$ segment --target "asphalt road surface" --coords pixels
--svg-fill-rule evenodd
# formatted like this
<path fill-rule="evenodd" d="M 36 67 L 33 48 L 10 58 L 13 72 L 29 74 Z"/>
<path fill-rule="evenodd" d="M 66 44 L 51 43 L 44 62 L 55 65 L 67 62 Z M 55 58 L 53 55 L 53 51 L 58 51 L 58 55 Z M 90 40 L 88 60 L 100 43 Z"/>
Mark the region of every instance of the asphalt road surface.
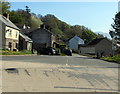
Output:
<path fill-rule="evenodd" d="M 93 58 L 75 54 L 72 56 L 3 56 L 2 59 L 2 91 L 5 92 L 118 92 L 119 88 L 118 87 L 118 68 L 119 70 L 118 64 L 97 59 L 93 59 Z"/>

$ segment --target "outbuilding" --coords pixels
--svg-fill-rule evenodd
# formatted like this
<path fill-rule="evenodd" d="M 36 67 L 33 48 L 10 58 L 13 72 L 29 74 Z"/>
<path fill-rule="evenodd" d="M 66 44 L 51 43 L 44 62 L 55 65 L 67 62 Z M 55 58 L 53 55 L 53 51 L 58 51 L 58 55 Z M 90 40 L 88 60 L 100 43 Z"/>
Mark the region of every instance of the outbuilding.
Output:
<path fill-rule="evenodd" d="M 84 44 L 84 40 L 79 37 L 76 35 L 74 36 L 73 37 L 69 39 L 69 43 L 68 44 L 69 48 L 75 51 L 79 50 L 78 49 L 78 45 Z"/>
<path fill-rule="evenodd" d="M 112 41 L 106 38 L 97 38 L 93 40 L 89 43 L 85 45 L 80 45 L 80 49 L 79 47 L 80 53 L 89 54 L 96 55 L 98 58 L 104 56 L 111 56 L 113 54 L 112 45 Z"/>

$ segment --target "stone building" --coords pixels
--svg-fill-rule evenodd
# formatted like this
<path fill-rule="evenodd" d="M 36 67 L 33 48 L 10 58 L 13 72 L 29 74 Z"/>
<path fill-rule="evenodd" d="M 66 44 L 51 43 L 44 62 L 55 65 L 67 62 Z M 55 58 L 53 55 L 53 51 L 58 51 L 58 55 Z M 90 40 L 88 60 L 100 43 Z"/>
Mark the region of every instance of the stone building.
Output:
<path fill-rule="evenodd" d="M 112 47 L 112 41 L 106 38 L 98 38 L 91 41 L 91 42 L 85 45 L 80 45 L 80 48 L 79 49 L 81 53 L 88 54 L 92 54 L 97 56 L 98 57 L 107 56 L 111 56 L 113 52 Z"/>
<path fill-rule="evenodd" d="M 38 50 L 41 48 L 52 47 L 53 47 L 54 44 L 56 40 L 55 41 L 55 36 L 48 30 L 46 29 L 44 25 L 41 25 L 41 28 L 36 29 L 30 32 L 28 35 L 33 41 L 33 49 Z"/>

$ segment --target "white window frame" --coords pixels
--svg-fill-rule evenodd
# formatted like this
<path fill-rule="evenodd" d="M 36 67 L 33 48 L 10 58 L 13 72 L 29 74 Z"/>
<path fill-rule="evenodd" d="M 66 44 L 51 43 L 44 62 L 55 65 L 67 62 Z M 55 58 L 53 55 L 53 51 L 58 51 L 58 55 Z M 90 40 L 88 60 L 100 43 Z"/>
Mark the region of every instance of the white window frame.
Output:
<path fill-rule="evenodd" d="M 13 30 L 9 29 L 5 31 L 8 32 L 8 36 L 11 37 L 12 35 L 12 31 Z"/>

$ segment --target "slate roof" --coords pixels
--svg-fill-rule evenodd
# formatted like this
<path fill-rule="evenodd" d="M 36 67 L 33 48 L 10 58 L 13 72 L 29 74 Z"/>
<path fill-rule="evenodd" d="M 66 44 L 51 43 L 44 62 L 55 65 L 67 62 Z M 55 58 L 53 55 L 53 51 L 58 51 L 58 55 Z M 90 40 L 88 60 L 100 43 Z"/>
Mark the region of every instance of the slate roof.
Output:
<path fill-rule="evenodd" d="M 15 29 L 20 30 L 17 26 L 13 24 L 10 20 L 0 14 L 0 21 L 1 21 L 7 26 Z"/>
<path fill-rule="evenodd" d="M 97 38 L 93 40 L 89 43 L 86 45 L 95 45 L 101 41 L 102 40 L 107 38 Z"/>
<path fill-rule="evenodd" d="M 72 37 L 67 40 L 68 41 L 69 41 L 73 38 L 75 38 L 77 40 L 82 39 L 84 41 L 83 39 L 76 35 L 73 35 Z"/>
<path fill-rule="evenodd" d="M 39 28 L 38 28 L 30 31 L 29 31 L 28 35 L 30 35 L 35 32 L 37 31 L 41 32 L 43 30 L 46 32 L 50 33 L 52 35 L 54 34 L 47 29 Z"/>
<path fill-rule="evenodd" d="M 25 40 L 26 41 L 33 42 L 32 39 L 31 39 L 22 32 L 20 32 L 20 36 L 24 38 Z"/>
<path fill-rule="evenodd" d="M 97 44 L 101 41 L 105 39 L 109 40 L 106 38 L 97 38 L 95 39 L 94 39 L 90 42 L 88 44 L 82 45 L 78 45 L 82 47 L 93 46 Z"/>

